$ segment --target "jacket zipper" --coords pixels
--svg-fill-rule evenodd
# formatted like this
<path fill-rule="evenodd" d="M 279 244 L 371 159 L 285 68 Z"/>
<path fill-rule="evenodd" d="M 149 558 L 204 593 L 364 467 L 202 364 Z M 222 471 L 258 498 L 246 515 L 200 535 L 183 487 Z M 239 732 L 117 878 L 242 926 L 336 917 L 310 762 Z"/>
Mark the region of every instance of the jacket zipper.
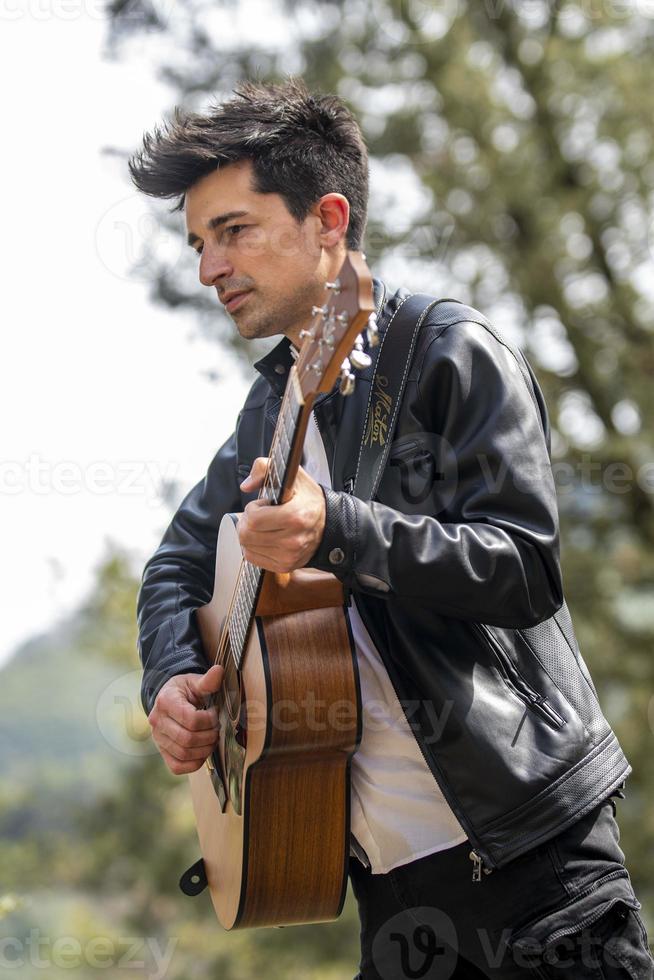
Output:
<path fill-rule="evenodd" d="M 482 881 L 482 872 L 486 875 L 493 873 L 494 866 L 475 833 L 471 830 L 466 817 L 461 811 L 459 806 L 452 801 L 449 792 L 445 791 L 446 782 L 440 774 L 440 778 L 437 777 L 435 772 L 436 766 L 428 759 L 423 747 L 419 738 L 413 735 L 426 765 L 440 789 L 448 805 L 456 817 L 474 849 L 470 853 L 470 859 L 474 861 L 472 881 L 476 883 Z M 400 705 L 406 717 L 406 713 L 392 677 L 381 650 L 379 650 L 380 657 L 388 674 Z M 364 618 L 359 610 L 364 625 L 368 628 Z"/>
<path fill-rule="evenodd" d="M 492 869 L 485 866 L 483 860 L 476 850 L 470 850 L 469 858 L 473 862 L 472 883 L 481 883 L 482 879 L 482 873 L 488 875 L 492 873 Z"/>
<path fill-rule="evenodd" d="M 473 862 L 473 868 L 472 881 L 477 883 L 482 881 L 482 874 L 492 874 L 493 868 L 486 854 L 482 854 L 483 849 L 475 834 L 471 831 L 466 818 L 461 812 L 459 807 L 454 805 L 449 795 L 444 789 L 445 779 L 436 777 L 435 768 L 428 760 L 420 740 L 417 736 L 415 739 L 425 763 L 443 794 L 446 801 L 459 821 L 468 838 L 469 842 L 474 845 L 474 849 L 470 852 L 470 858 Z M 343 491 L 348 494 L 353 494 L 356 473 L 343 480 Z M 378 317 L 383 308 L 386 296 L 385 286 L 378 311 Z M 388 667 L 380 650 L 380 657 L 387 671 Z M 389 671 L 389 677 L 394 690 L 395 685 Z M 396 695 L 400 704 L 402 704 L 396 689 Z M 417 443 L 411 445 L 412 451 Z M 403 447 L 402 452 L 409 448 Z"/>
<path fill-rule="evenodd" d="M 505 683 L 515 693 L 517 697 L 553 728 L 558 730 L 566 724 L 565 720 L 552 706 L 545 695 L 540 694 L 529 683 L 487 627 L 481 623 L 473 623 L 474 627 L 494 655 Z"/>

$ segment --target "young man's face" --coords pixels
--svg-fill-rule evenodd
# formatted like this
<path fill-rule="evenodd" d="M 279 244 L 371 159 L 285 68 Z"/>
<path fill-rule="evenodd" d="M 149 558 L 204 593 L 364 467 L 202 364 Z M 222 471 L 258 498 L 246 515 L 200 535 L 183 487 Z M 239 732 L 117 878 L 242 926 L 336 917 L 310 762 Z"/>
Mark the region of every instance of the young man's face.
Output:
<path fill-rule="evenodd" d="M 311 305 L 322 305 L 325 299 L 325 282 L 336 275 L 345 255 L 345 242 L 332 227 L 326 230 L 324 209 L 312 209 L 303 222 L 299 222 L 290 214 L 282 197 L 276 193 L 261 194 L 252 189 L 252 165 L 248 159 L 227 165 L 208 174 L 191 187 L 186 194 L 185 209 L 189 243 L 200 254 L 199 277 L 204 285 L 214 287 L 242 336 L 249 339 L 283 333 L 300 346 L 299 333 L 311 320 Z M 345 218 L 347 227 L 347 202 L 343 198 Z M 244 292 L 230 301 L 230 293 Z M 338 219 L 333 216 L 327 221 L 333 223 Z"/>

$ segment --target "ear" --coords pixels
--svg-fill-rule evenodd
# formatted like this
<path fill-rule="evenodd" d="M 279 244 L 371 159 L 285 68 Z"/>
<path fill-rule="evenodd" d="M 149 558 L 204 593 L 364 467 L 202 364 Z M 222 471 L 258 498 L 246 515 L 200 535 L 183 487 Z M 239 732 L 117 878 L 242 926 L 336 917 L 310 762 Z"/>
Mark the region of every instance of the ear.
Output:
<path fill-rule="evenodd" d="M 347 198 L 341 194 L 334 192 L 322 196 L 312 209 L 320 221 L 319 237 L 321 245 L 325 248 L 333 248 L 345 240 L 349 222 L 350 207 Z"/>

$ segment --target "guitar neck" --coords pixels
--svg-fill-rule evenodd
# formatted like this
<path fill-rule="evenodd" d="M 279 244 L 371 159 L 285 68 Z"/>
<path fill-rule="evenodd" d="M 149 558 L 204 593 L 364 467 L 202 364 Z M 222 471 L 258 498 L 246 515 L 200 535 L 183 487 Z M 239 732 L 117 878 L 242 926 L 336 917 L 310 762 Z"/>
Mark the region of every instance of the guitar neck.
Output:
<path fill-rule="evenodd" d="M 272 506 L 283 503 L 290 498 L 301 460 L 308 422 L 315 395 L 304 397 L 298 380 L 297 369 L 292 366 L 280 409 L 270 449 L 268 465 L 259 498 L 267 500 Z M 262 583 L 264 570 L 243 559 L 228 623 L 231 648 L 238 668 L 240 668 L 251 623 L 253 619 Z"/>
<path fill-rule="evenodd" d="M 285 502 L 290 498 L 301 460 L 310 412 L 318 392 L 330 392 L 340 375 L 341 394 L 350 394 L 354 386 L 353 369 L 363 369 L 370 363 L 370 358 L 363 350 L 363 339 L 360 332 L 365 326 L 371 347 L 377 340 L 371 276 L 363 255 L 356 251 L 349 251 L 335 281 L 326 284 L 327 301 L 323 307 L 313 307 L 311 325 L 299 334 L 303 343 L 295 364 L 290 371 L 270 449 L 268 466 L 260 496 L 274 506 Z M 236 667 L 240 668 L 262 585 L 264 570 L 243 559 L 235 588 L 227 623 L 230 644 Z"/>
<path fill-rule="evenodd" d="M 268 467 L 260 497 L 267 499 L 273 504 L 284 503 L 289 499 L 301 460 L 309 417 L 315 396 L 304 397 L 299 383 L 297 369 L 294 365 L 290 372 L 271 445 Z"/>

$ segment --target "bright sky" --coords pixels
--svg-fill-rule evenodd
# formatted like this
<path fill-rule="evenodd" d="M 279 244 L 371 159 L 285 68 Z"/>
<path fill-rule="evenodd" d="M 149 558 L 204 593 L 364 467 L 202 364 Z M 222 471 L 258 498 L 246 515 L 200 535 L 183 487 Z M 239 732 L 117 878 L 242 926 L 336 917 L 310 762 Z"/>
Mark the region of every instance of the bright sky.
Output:
<path fill-rule="evenodd" d="M 138 202 L 117 161 L 100 157 L 101 146 L 133 147 L 170 104 L 170 94 L 139 67 L 103 62 L 101 50 L 104 28 L 97 3 L 38 4 L 25 0 L 1 7 L 0 70 L 3 94 L 3 234 L 1 239 L 3 354 L 0 364 L 0 401 L 4 424 L 0 462 L 0 513 L 2 621 L 0 663 L 21 640 L 50 627 L 88 592 L 108 539 L 129 547 L 140 563 L 154 550 L 171 514 L 157 494 L 159 476 L 176 477 L 187 490 L 202 477 L 213 454 L 229 434 L 248 385 L 218 346 L 195 337 L 193 321 L 154 307 L 147 300 L 148 286 L 126 278 L 126 254 L 145 226 L 134 223 L 147 212 L 147 204 Z M 220 372 L 222 380 L 210 382 L 203 374 L 208 368 Z"/>

